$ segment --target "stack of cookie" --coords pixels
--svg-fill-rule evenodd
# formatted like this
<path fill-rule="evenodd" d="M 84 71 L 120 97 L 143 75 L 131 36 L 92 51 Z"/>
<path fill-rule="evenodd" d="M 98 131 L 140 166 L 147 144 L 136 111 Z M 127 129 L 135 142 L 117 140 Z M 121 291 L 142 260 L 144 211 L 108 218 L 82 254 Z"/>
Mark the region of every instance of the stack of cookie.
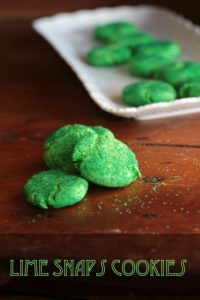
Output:
<path fill-rule="evenodd" d="M 52 133 L 52 134 L 46 141 L 44 145 L 44 159 L 50 170 L 41 172 L 33 176 L 26 184 L 24 189 L 27 200 L 34 205 L 45 209 L 50 208 L 60 208 L 71 205 L 83 200 L 88 190 L 88 181 L 102 186 L 111 187 L 124 187 L 136 180 L 140 173 L 137 160 L 134 153 L 127 145 L 116 139 L 110 130 L 101 126 L 88 126 L 76 124 L 74 125 L 66 125 Z"/>
<path fill-rule="evenodd" d="M 188 61 L 177 61 L 181 53 L 181 46 L 174 41 L 166 40 L 158 40 L 153 36 L 145 32 L 140 31 L 135 25 L 129 22 L 120 21 L 101 25 L 96 27 L 95 34 L 95 38 L 102 42 L 102 46 L 91 49 L 87 55 L 87 59 L 88 63 L 94 66 L 101 67 L 111 66 L 128 63 L 131 75 L 147 79 L 145 81 L 141 81 L 130 85 L 124 88 L 122 92 L 122 99 L 125 104 L 132 106 L 139 106 L 152 103 L 173 101 L 177 98 L 194 97 L 200 96 L 200 63 Z"/>

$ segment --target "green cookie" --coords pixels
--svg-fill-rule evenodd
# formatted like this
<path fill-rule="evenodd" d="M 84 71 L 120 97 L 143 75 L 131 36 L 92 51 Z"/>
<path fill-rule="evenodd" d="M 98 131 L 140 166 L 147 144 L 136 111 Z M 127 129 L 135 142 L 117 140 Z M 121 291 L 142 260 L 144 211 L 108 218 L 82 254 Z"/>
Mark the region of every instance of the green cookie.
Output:
<path fill-rule="evenodd" d="M 73 175 L 69 175 L 63 171 L 57 170 L 50 170 L 41 172 L 31 177 L 26 184 L 24 188 L 24 192 L 28 202 L 34 205 L 44 209 L 53 208 L 62 208 L 66 206 L 70 206 L 75 204 L 81 201 L 85 196 L 88 190 L 88 182 L 84 179 L 80 177 Z"/>
<path fill-rule="evenodd" d="M 178 93 L 180 98 L 197 97 L 199 97 L 200 95 L 200 81 L 188 81 L 190 82 L 186 82 L 182 84 L 179 88 Z"/>
<path fill-rule="evenodd" d="M 133 54 L 135 55 L 140 54 L 138 55 L 151 56 L 157 56 L 162 57 L 170 61 L 172 61 L 176 59 L 181 53 L 181 49 L 180 45 L 173 41 L 169 41 L 163 40 L 165 41 L 156 41 L 143 45 L 140 46 L 135 49 Z"/>
<path fill-rule="evenodd" d="M 126 62 L 130 59 L 132 54 L 130 49 L 123 46 L 117 45 L 109 45 L 107 46 L 97 47 L 90 50 L 87 55 L 87 60 L 89 64 L 100 67 L 111 66 L 118 65 Z"/>
<path fill-rule="evenodd" d="M 174 88 L 169 84 L 162 81 L 150 80 L 148 81 L 144 81 L 138 82 L 134 84 L 131 84 L 125 87 L 122 92 L 122 99 L 125 104 L 136 107 L 148 104 L 156 103 L 161 102 L 167 102 L 172 101 L 176 99 L 176 92 Z"/>
<path fill-rule="evenodd" d="M 159 71 L 155 74 L 156 79 L 157 78 L 168 82 L 176 87 L 183 83 L 187 81 L 196 80 L 200 80 L 200 63 L 194 62 L 184 61 L 180 61 L 175 63 L 170 64 Z"/>
<path fill-rule="evenodd" d="M 95 37 L 101 40 L 106 41 L 112 41 L 118 39 L 122 37 L 133 33 L 137 31 L 138 30 L 135 25 L 129 22 L 121 21 L 117 22 L 114 22 L 101 25 L 96 27 L 95 33 Z"/>
<path fill-rule="evenodd" d="M 74 163 L 82 176 L 88 180 L 96 184 L 109 187 L 121 187 L 129 185 L 131 182 L 135 181 L 140 174 L 137 161 L 135 156 L 131 149 L 126 145 L 117 139 L 100 136 L 89 135 L 84 137 L 74 146 L 73 159 Z"/>
<path fill-rule="evenodd" d="M 72 151 L 75 144 L 82 137 L 86 134 L 90 133 L 96 135 L 104 135 L 110 137 L 114 137 L 111 131 L 101 126 L 95 126 L 93 127 L 76 124 L 74 125 L 66 125 L 60 128 L 54 132 L 50 135 L 45 142 L 44 147 L 44 159 L 48 167 L 52 169 L 59 169 L 63 170 L 72 174 L 76 174 L 78 172 L 74 167 L 72 159 Z"/>
<path fill-rule="evenodd" d="M 144 44 L 147 44 L 155 40 L 155 38 L 151 35 L 145 32 L 137 32 L 121 37 L 117 38 L 111 42 L 118 43 L 116 44 L 126 47 L 130 47 L 128 48 L 134 49 L 134 48 Z"/>
<path fill-rule="evenodd" d="M 153 76 L 156 71 L 157 71 L 166 65 L 171 62 L 172 61 L 170 61 L 164 57 L 160 56 L 149 56 L 143 55 L 137 54 L 139 55 L 136 55 L 131 59 L 129 67 L 130 67 L 130 72 L 134 75 L 140 77 L 149 78 Z"/>

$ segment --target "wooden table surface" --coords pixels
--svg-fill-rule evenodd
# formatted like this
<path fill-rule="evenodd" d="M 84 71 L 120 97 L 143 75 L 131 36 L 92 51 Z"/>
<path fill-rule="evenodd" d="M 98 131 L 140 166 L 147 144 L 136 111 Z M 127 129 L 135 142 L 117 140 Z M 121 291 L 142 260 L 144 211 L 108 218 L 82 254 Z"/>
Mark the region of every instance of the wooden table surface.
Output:
<path fill-rule="evenodd" d="M 74 2 L 56 1 L 50 5 L 48 1 L 29 1 L 29 5 L 24 1 L 10 1 L 10 6 L 6 0 L 0 2 L 0 18 L 0 64 L 1 68 L 0 77 L 1 104 L 0 118 L 0 238 L 4 240 L 11 235 L 23 235 L 23 249 L 17 243 L 10 248 L 7 255 L 23 255 L 25 249 L 31 253 L 30 239 L 31 235 L 39 236 L 43 234 L 67 236 L 73 234 L 122 234 L 126 233 L 135 234 L 151 233 L 172 234 L 200 234 L 200 226 L 200 114 L 196 114 L 172 118 L 141 122 L 130 119 L 125 119 L 113 116 L 104 112 L 94 104 L 79 81 L 70 69 L 46 42 L 31 29 L 31 21 L 34 17 L 63 10 L 73 10 L 84 6 L 81 1 L 77 1 L 77 6 Z M 46 168 L 42 158 L 43 151 L 42 146 L 45 139 L 52 131 L 61 126 L 75 123 L 104 126 L 112 130 L 117 137 L 129 145 L 137 155 L 143 177 L 142 181 L 138 180 L 127 188 L 119 189 L 103 188 L 91 185 L 85 201 L 73 207 L 57 210 L 42 211 L 27 204 L 23 195 L 23 186 L 31 175 Z M 184 13 L 198 21 L 198 14 L 194 8 L 192 16 L 191 10 L 184 7 Z M 5 256 L 6 248 L 11 241 L 1 244 L 1 256 Z M 90 5 L 87 0 L 87 7 L 97 6 L 101 4 L 97 0 Z M 109 5 L 117 4 L 117 1 L 109 1 Z M 174 4 L 177 11 L 179 6 Z"/>
<path fill-rule="evenodd" d="M 197 200 L 200 196 L 200 119 L 198 114 L 152 121 L 139 122 L 134 120 L 115 117 L 100 110 L 92 101 L 77 78 L 69 68 L 46 42 L 31 29 L 31 23 L 22 19 L 15 21 L 2 19 L 0 28 L 1 50 L 1 72 L 0 76 L 1 92 L 0 129 L 0 155 L 1 159 L 0 172 L 1 176 L 0 233 L 88 233 L 109 232 L 150 233 L 154 232 L 165 233 L 197 233 L 200 229 L 199 217 L 200 211 L 200 204 Z M 61 126 L 75 123 L 105 126 L 112 130 L 117 137 L 129 145 L 137 155 L 144 180 L 135 182 L 127 188 L 119 189 L 102 188 L 91 186 L 87 197 L 85 201 L 73 207 L 54 211 L 43 212 L 30 206 L 26 203 L 22 192 L 24 184 L 31 175 L 46 168 L 42 158 L 42 146 L 45 139 L 53 130 Z M 151 176 L 155 177 L 156 183 L 152 183 Z"/>

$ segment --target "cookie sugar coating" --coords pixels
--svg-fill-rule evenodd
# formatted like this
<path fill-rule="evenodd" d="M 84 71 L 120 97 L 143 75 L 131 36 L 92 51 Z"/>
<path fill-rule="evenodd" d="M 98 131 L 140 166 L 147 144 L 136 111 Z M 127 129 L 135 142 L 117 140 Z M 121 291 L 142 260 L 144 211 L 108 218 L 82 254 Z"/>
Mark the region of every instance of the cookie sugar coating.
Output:
<path fill-rule="evenodd" d="M 80 177 L 73 175 L 69 175 L 63 171 L 57 170 L 50 170 L 41 172 L 31 177 L 26 184 L 24 188 L 24 192 L 28 202 L 34 205 L 44 209 L 53 208 L 62 208 L 66 206 L 70 206 L 75 204 L 81 201 L 85 196 L 87 192 L 88 188 L 88 182 L 84 179 Z"/>
<path fill-rule="evenodd" d="M 152 80 L 148 80 L 150 81 L 143 81 L 135 83 L 136 84 L 131 84 L 125 87 L 122 92 L 122 98 L 123 102 L 131 106 L 139 106 L 153 103 L 164 102 L 172 101 L 176 99 L 176 92 L 174 88 L 169 84 L 162 81 Z"/>
<path fill-rule="evenodd" d="M 95 126 L 93 127 L 77 124 L 73 125 L 66 125 L 53 132 L 50 136 L 45 142 L 44 147 L 44 159 L 48 167 L 52 169 L 59 169 L 63 170 L 72 174 L 76 174 L 77 170 L 74 167 L 72 159 L 72 151 L 75 143 L 82 137 L 86 134 L 90 133 L 96 135 L 96 134 L 103 135 L 110 137 L 114 137 L 111 131 L 101 126 Z"/>
<path fill-rule="evenodd" d="M 74 148 L 73 156 L 73 160 L 81 175 L 88 180 L 96 184 L 109 187 L 121 187 L 126 186 L 135 181 L 138 176 L 140 176 L 137 159 L 132 151 L 127 145 L 116 139 L 111 139 L 101 136 L 95 136 L 89 135 L 84 137 L 78 142 Z"/>
<path fill-rule="evenodd" d="M 101 136 L 104 136 L 110 138 L 114 138 L 114 134 L 108 129 L 102 126 L 90 126 L 95 133 Z"/>
<path fill-rule="evenodd" d="M 138 32 L 134 33 L 113 39 L 112 42 L 116 43 L 122 46 L 128 47 L 132 49 L 134 49 L 134 48 L 144 44 L 147 44 L 155 40 L 155 38 L 151 35 L 145 32 Z"/>
<path fill-rule="evenodd" d="M 137 31 L 137 27 L 133 24 L 129 22 L 121 21 L 117 22 L 113 22 L 101 25 L 96 27 L 95 33 L 95 37 L 101 40 L 106 41 L 113 41 L 122 37 L 133 33 Z"/>
<path fill-rule="evenodd" d="M 194 80 L 200 80 L 200 63 L 187 61 L 180 61 L 172 64 L 170 64 L 159 71 L 155 74 L 155 77 L 159 79 L 164 80 L 175 86 L 178 86 L 183 83 L 187 81 Z"/>
<path fill-rule="evenodd" d="M 107 66 L 112 66 L 120 64 L 127 62 L 130 58 L 132 54 L 130 49 L 123 46 L 117 45 L 109 45 L 107 46 L 97 47 L 90 50 L 87 55 L 87 60 L 89 64 L 100 67 Z"/>
<path fill-rule="evenodd" d="M 138 54 L 148 56 L 158 56 L 162 57 L 171 61 L 176 59 L 181 53 L 181 49 L 180 45 L 173 41 L 169 41 L 163 40 L 165 41 L 156 41 L 149 43 L 145 45 L 142 45 L 138 47 L 134 50 L 134 54 Z"/>
<path fill-rule="evenodd" d="M 129 67 L 131 73 L 136 76 L 140 77 L 149 78 L 153 76 L 156 71 L 157 71 L 172 61 L 169 60 L 164 57 L 160 56 L 151 56 L 143 55 L 137 54 L 139 55 L 134 55 L 134 57 L 130 60 Z"/>
<path fill-rule="evenodd" d="M 200 81 L 188 81 L 190 82 L 186 82 L 182 84 L 179 88 L 178 93 L 180 98 L 195 97 L 199 97 L 200 95 Z"/>

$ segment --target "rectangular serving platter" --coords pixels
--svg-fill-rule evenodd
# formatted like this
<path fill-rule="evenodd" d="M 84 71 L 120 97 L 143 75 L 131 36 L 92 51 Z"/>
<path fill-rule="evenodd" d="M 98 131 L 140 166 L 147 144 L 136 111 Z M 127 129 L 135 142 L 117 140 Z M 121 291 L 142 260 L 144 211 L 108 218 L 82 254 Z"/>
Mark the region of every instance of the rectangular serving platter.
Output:
<path fill-rule="evenodd" d="M 136 82 L 141 79 L 134 77 L 129 73 L 127 65 L 105 68 L 96 68 L 87 64 L 85 57 L 88 50 L 93 47 L 98 45 L 93 36 L 93 32 L 96 26 L 103 23 L 119 20 L 126 20 L 135 23 L 141 30 L 146 31 L 154 35 L 160 39 L 171 39 L 176 41 L 181 44 L 183 50 L 181 59 L 193 60 L 200 62 L 200 27 L 195 26 L 191 22 L 176 14 L 164 8 L 153 6 L 142 5 L 138 6 L 121 6 L 109 8 L 100 8 L 92 10 L 83 10 L 71 13 L 60 13 L 53 16 L 41 18 L 34 21 L 32 25 L 35 30 L 48 41 L 64 60 L 73 70 L 81 81 L 95 103 L 102 109 L 109 113 L 123 117 L 132 118 L 143 120 L 175 116 L 192 113 L 200 112 L 200 97 L 196 98 L 178 99 L 173 102 L 167 103 L 158 103 L 142 106 L 138 108 L 126 106 L 121 100 L 121 91 L 127 84 Z"/>

